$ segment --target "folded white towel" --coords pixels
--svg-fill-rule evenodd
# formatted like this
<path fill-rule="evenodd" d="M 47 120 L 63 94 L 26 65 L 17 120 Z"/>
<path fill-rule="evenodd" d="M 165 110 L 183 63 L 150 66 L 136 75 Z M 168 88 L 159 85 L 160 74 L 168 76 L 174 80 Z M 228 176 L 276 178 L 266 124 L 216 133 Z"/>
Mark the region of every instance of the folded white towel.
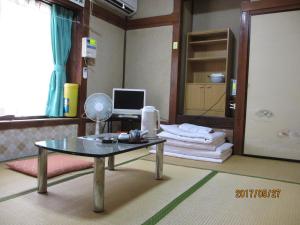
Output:
<path fill-rule="evenodd" d="M 232 152 L 232 148 L 233 144 L 229 143 L 224 143 L 215 150 L 217 151 L 210 151 L 204 150 L 192 149 L 180 147 L 170 146 L 166 144 L 164 146 L 164 150 L 165 152 L 169 152 L 187 155 L 202 157 L 215 158 L 217 159 L 222 158 L 223 155 L 227 155 L 229 153 L 227 152 Z"/>
<path fill-rule="evenodd" d="M 162 138 L 176 139 L 174 140 L 176 140 L 188 142 L 195 143 L 209 144 L 213 144 L 213 145 L 220 142 L 220 139 L 223 140 L 225 139 L 225 133 L 223 132 L 217 132 L 213 133 L 211 139 L 201 137 L 197 138 L 194 138 L 182 136 L 171 133 L 164 131 L 163 131 L 157 135 Z"/>
<path fill-rule="evenodd" d="M 203 161 L 213 162 L 220 163 L 224 162 L 225 160 L 231 156 L 231 152 L 228 152 L 228 154 L 223 156 L 219 159 L 203 157 L 194 156 L 181 154 L 169 152 L 164 152 L 164 155 L 175 157 L 187 159 Z M 155 153 L 157 152 L 155 150 L 151 150 L 148 152 L 156 154 Z"/>
<path fill-rule="evenodd" d="M 193 149 L 204 150 L 213 151 L 217 150 L 215 149 L 226 141 L 225 140 L 224 138 L 220 138 L 213 142 L 215 143 L 211 144 L 207 144 L 197 143 L 192 143 L 184 141 L 180 141 L 173 139 L 166 138 L 166 144 L 170 146 L 181 147 Z"/>
<path fill-rule="evenodd" d="M 222 132 L 216 132 L 212 133 L 202 132 L 196 132 L 186 131 L 179 128 L 178 125 L 161 125 L 161 127 L 163 130 L 176 135 L 185 137 L 196 138 L 202 138 L 210 140 L 214 140 L 217 136 L 218 137 L 224 133 Z"/>
<path fill-rule="evenodd" d="M 184 131 L 192 132 L 197 133 L 212 133 L 214 130 L 212 128 L 201 126 L 196 125 L 187 123 L 184 123 L 178 126 L 179 128 L 180 129 Z"/>

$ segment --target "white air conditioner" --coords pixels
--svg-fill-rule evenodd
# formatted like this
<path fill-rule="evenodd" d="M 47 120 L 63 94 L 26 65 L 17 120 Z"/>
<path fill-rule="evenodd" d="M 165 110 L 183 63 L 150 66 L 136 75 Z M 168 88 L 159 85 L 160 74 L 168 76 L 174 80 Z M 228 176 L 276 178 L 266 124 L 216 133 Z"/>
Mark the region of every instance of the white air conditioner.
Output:
<path fill-rule="evenodd" d="M 97 3 L 102 3 L 110 8 L 115 10 L 127 16 L 131 16 L 136 13 L 137 9 L 137 0 L 92 0 Z"/>
<path fill-rule="evenodd" d="M 80 7 L 84 7 L 85 3 L 85 0 L 69 0 L 72 2 L 76 4 L 82 6 Z"/>

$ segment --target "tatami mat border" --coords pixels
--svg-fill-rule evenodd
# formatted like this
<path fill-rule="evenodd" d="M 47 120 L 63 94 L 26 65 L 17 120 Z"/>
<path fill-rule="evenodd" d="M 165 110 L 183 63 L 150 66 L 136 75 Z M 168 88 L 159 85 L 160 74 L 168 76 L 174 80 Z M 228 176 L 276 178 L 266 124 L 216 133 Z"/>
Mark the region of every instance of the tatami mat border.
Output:
<path fill-rule="evenodd" d="M 196 191 L 211 179 L 219 172 L 216 171 L 212 171 L 206 176 L 191 187 L 187 190 L 181 194 L 163 208 L 150 218 L 141 225 L 152 225 L 156 224 L 169 213 L 175 208 L 182 202 Z"/>
<path fill-rule="evenodd" d="M 175 166 L 179 166 L 189 168 L 199 169 L 204 170 L 211 170 L 216 171 L 220 173 L 224 173 L 229 174 L 243 176 L 257 178 L 269 180 L 276 181 L 280 182 L 293 184 L 300 185 L 300 182 L 291 181 L 276 179 L 264 177 L 252 175 L 248 175 L 239 173 L 235 173 L 221 170 L 216 169 L 212 169 L 200 167 L 190 166 L 184 165 L 180 165 L 173 163 L 168 162 L 164 162 L 164 164 L 172 165 Z M 147 159 L 143 159 L 143 158 L 141 159 L 147 161 L 152 161 L 153 163 L 153 160 Z M 145 157 L 149 155 L 144 156 Z M 152 154 L 151 152 L 150 154 Z"/>
<path fill-rule="evenodd" d="M 187 190 L 181 194 L 160 210 L 155 214 L 143 223 L 142 225 L 152 225 L 156 224 L 167 215 L 182 202 L 191 195 L 199 189 L 206 183 L 212 179 L 216 174 L 221 173 L 249 177 L 268 180 L 280 182 L 293 184 L 300 185 L 300 183 L 291 181 L 281 180 L 251 175 L 247 175 L 238 173 L 234 173 L 221 170 L 214 170 L 207 168 L 203 168 L 192 166 L 180 165 L 173 163 L 168 162 L 164 162 L 164 164 L 189 168 L 199 169 L 212 171 L 210 173 L 191 187 Z M 61 183 L 89 174 L 93 173 L 93 169 L 89 169 L 81 172 L 59 180 L 50 182 L 49 181 L 48 186 L 52 186 Z M 0 198 L 0 202 L 6 201 L 24 195 L 37 191 L 37 188 L 33 188 L 18 193 Z M 144 155 L 125 161 L 115 165 L 116 167 L 141 159 L 147 161 L 154 161 L 143 158 L 152 154 L 150 153 Z"/>

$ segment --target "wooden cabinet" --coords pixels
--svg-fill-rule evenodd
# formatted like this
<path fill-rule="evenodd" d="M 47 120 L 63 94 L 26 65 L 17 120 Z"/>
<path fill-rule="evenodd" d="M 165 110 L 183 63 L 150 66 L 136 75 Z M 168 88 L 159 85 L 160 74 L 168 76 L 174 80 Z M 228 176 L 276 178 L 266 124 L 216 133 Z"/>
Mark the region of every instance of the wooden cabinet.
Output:
<path fill-rule="evenodd" d="M 224 107 L 225 109 L 225 103 L 226 89 L 224 84 L 187 84 L 186 87 L 185 104 L 186 102 L 185 113 L 188 115 L 195 115 L 216 116 L 224 116 L 225 114 Z"/>
<path fill-rule="evenodd" d="M 228 116 L 229 112 L 228 108 L 229 102 L 229 88 L 231 73 L 232 42 L 233 38 L 232 32 L 228 28 L 226 29 L 202 32 L 192 32 L 188 33 L 187 38 L 186 70 L 185 79 L 185 92 L 184 113 L 187 115 Z M 210 75 L 214 73 L 220 73 L 224 75 L 224 81 L 220 83 L 215 83 L 211 82 Z"/>
<path fill-rule="evenodd" d="M 205 85 L 205 108 L 206 110 L 210 109 L 214 111 L 224 111 L 225 107 L 225 98 L 226 92 L 225 85 L 221 84 L 208 84 L 210 85 Z"/>
<path fill-rule="evenodd" d="M 189 84 L 187 85 L 186 86 L 186 100 L 185 98 L 186 104 L 186 109 L 189 110 L 196 110 L 201 111 L 205 109 L 205 86 L 203 85 L 193 84 Z"/>

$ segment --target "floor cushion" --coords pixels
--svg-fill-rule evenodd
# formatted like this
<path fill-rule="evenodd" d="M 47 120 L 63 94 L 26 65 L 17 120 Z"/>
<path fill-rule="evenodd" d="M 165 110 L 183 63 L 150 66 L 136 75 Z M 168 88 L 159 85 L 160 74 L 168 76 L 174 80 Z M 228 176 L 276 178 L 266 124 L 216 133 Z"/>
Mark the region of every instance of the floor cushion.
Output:
<path fill-rule="evenodd" d="M 49 178 L 71 172 L 85 169 L 93 167 L 93 162 L 86 161 L 73 156 L 65 155 L 48 155 L 47 176 Z M 35 177 L 37 177 L 37 173 L 38 161 L 36 156 L 35 158 L 13 161 L 6 163 L 7 167 L 18 172 L 26 174 Z"/>

